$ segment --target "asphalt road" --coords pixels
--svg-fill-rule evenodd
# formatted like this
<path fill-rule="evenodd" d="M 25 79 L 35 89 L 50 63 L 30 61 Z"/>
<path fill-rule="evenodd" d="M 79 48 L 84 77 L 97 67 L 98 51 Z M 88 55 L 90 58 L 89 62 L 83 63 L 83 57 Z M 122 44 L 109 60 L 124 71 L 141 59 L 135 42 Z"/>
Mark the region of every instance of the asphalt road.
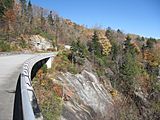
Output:
<path fill-rule="evenodd" d="M 0 120 L 12 120 L 13 114 L 14 100 L 16 88 L 16 86 L 20 72 L 22 68 L 22 64 L 28 59 L 34 56 L 35 55 L 27 54 L 22 54 L 18 55 L 19 54 L 15 55 L 11 55 L 5 56 L 5 55 L 0 56 Z"/>

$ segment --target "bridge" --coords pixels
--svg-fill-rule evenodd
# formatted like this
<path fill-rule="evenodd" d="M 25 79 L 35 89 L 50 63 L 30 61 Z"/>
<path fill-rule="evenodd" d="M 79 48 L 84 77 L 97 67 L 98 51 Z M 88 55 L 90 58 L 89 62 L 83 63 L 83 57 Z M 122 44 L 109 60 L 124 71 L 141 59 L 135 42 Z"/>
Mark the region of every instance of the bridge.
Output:
<path fill-rule="evenodd" d="M 53 53 L 33 54 L 8 54 L 2 53 L 4 54 L 0 54 L 0 120 L 35 120 L 35 119 L 39 120 L 43 119 L 43 118 L 39 109 L 34 91 L 31 84 L 31 81 L 34 77 L 42 65 L 46 63 L 48 67 L 51 67 L 51 62 L 53 58 L 57 53 Z"/>

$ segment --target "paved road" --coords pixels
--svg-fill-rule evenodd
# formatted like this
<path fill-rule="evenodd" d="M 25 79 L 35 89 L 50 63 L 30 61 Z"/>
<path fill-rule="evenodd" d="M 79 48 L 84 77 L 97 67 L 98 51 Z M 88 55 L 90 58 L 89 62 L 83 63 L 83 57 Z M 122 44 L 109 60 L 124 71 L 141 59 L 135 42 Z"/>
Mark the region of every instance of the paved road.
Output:
<path fill-rule="evenodd" d="M 35 55 L 27 54 L 22 54 L 20 55 L 14 55 L 4 56 L 0 56 L 0 120 L 12 120 L 13 115 L 14 99 L 16 87 L 16 85 L 20 72 L 22 68 L 22 64 L 28 59 L 34 56 Z"/>

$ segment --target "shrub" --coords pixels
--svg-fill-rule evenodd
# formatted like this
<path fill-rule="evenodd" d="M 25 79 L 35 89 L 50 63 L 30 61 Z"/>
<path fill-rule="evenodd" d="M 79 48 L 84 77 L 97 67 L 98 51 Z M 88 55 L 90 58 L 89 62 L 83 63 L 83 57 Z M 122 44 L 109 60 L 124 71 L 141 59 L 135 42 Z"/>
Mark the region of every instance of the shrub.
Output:
<path fill-rule="evenodd" d="M 45 63 L 42 67 L 43 73 L 47 73 L 47 65 Z"/>
<path fill-rule="evenodd" d="M 68 72 L 69 72 L 73 74 L 77 74 L 78 72 L 78 70 L 75 65 L 70 64 L 70 66 L 69 64 L 67 68 Z"/>
<path fill-rule="evenodd" d="M 19 44 L 22 48 L 26 48 L 27 46 L 27 44 L 25 40 L 21 40 Z"/>
<path fill-rule="evenodd" d="M 7 52 L 11 51 L 11 46 L 6 42 L 2 40 L 0 40 L 0 51 L 3 52 Z"/>
<path fill-rule="evenodd" d="M 43 102 L 41 105 L 42 113 L 45 120 L 59 120 L 61 115 L 62 103 L 62 99 L 53 92 L 51 95 L 52 96 L 47 96 L 47 99 L 44 101 Z"/>

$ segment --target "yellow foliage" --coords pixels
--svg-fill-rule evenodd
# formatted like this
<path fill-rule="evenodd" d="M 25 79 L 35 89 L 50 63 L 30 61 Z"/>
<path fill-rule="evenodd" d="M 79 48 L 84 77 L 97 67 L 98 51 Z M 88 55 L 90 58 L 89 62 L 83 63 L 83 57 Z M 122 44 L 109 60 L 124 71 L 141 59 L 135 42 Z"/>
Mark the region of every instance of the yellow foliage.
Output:
<path fill-rule="evenodd" d="M 137 53 L 140 53 L 141 51 L 138 45 L 134 42 L 130 44 L 135 48 L 135 49 Z"/>
<path fill-rule="evenodd" d="M 101 40 L 100 38 L 100 43 L 102 47 L 103 52 L 101 53 L 104 55 L 108 55 L 111 50 L 112 45 L 111 44 L 107 38 L 102 38 Z"/>
<path fill-rule="evenodd" d="M 110 93 L 113 97 L 117 96 L 118 94 L 116 90 L 111 90 Z"/>
<path fill-rule="evenodd" d="M 148 62 L 151 66 L 156 67 L 159 65 L 160 65 L 160 53 L 158 48 L 155 48 L 152 52 L 146 51 L 144 53 L 144 59 L 148 61 Z"/>

